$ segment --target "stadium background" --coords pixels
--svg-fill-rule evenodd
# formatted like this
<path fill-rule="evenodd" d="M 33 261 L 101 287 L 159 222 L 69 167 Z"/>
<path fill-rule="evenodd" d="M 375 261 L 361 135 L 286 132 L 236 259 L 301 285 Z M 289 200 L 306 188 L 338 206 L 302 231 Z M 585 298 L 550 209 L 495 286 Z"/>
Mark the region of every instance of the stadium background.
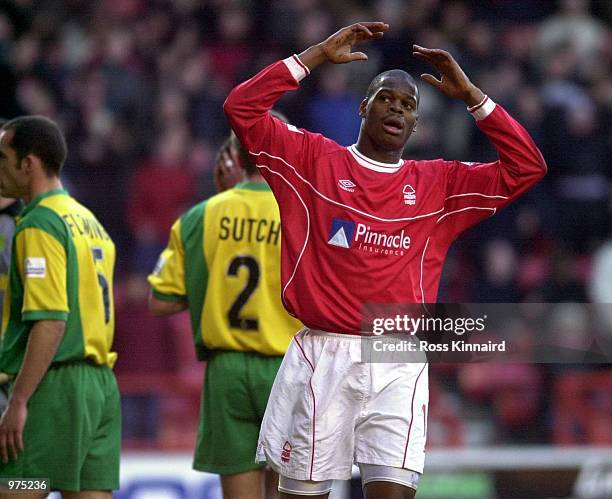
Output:
<path fill-rule="evenodd" d="M 118 375 L 123 396 L 124 432 L 124 487 L 120 497 L 216 497 L 215 480 L 188 471 L 194 439 L 203 366 L 195 363 L 187 315 L 155 320 L 148 314 L 146 277 L 165 242 L 171 222 L 188 206 L 213 193 L 212 170 L 217 146 L 229 131 L 221 105 L 230 88 L 264 66 L 321 40 L 339 27 L 360 20 L 384 20 L 392 26 L 383 40 L 366 47 L 368 63 L 323 67 L 303 82 L 300 91 L 284 97 L 278 106 L 295 124 L 324 134 L 347 146 L 355 140 L 359 126 L 357 107 L 370 78 L 382 70 L 400 66 L 416 76 L 427 69 L 410 55 L 411 43 L 450 50 L 473 81 L 516 116 L 536 140 L 549 164 L 549 175 L 518 202 L 463 236 L 451 249 L 443 277 L 439 300 L 451 302 L 612 302 L 612 246 L 611 229 L 612 3 L 602 0 L 494 0 L 472 1 L 412 0 L 291 0 L 244 1 L 226 0 L 15 0 L 0 2 L 0 114 L 7 118 L 22 114 L 44 114 L 58 121 L 66 132 L 70 152 L 63 179 L 72 194 L 94 210 L 117 243 L 119 257 L 116 280 Z M 418 497 L 505 497 L 520 489 L 528 497 L 612 495 L 612 370 L 609 365 L 465 364 L 432 367 L 428 444 L 430 472 Z M 493 150 L 460 103 L 451 102 L 422 84 L 419 129 L 409 143 L 405 156 L 483 161 L 495 159 Z M 569 305 L 553 326 L 568 337 L 579 336 L 590 327 L 589 318 Z M 608 456 L 608 462 L 580 463 L 597 455 Z M 344 491 L 358 497 L 358 487 Z"/>

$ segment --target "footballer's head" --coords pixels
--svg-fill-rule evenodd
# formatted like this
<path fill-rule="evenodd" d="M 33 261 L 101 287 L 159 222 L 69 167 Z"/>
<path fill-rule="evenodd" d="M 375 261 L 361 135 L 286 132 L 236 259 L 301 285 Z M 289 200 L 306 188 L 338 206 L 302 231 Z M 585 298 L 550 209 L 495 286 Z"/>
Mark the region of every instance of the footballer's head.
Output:
<path fill-rule="evenodd" d="M 67 146 L 62 133 L 56 123 L 44 116 L 23 116 L 4 123 L 0 129 L 0 193 L 6 197 L 22 197 L 28 194 L 31 177 L 37 170 L 48 177 L 58 177 L 67 155 Z"/>
<path fill-rule="evenodd" d="M 359 112 L 362 122 L 360 133 L 366 135 L 368 141 L 378 148 L 389 151 L 402 150 L 414 130 L 418 117 L 419 92 L 416 83 L 412 77 L 404 71 L 395 69 L 381 73 L 374 78 L 370 84 L 365 96 L 360 105 Z"/>

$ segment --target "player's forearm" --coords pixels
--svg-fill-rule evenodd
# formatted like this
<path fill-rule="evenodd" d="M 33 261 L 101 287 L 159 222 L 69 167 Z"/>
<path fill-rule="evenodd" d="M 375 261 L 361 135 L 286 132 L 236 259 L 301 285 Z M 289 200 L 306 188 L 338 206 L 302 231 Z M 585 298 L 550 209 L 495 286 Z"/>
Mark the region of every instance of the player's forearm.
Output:
<path fill-rule="evenodd" d="M 38 386 L 43 377 L 47 371 L 55 355 L 63 337 L 65 329 L 65 321 L 42 320 L 36 322 L 31 329 L 26 349 L 22 366 L 15 380 L 15 383 L 11 397 L 11 402 L 26 404 Z"/>

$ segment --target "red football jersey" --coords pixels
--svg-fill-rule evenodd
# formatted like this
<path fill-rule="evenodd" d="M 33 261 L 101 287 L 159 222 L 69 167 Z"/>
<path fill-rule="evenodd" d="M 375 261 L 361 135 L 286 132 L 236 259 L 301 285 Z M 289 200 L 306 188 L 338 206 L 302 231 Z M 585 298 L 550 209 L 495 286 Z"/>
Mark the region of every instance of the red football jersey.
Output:
<path fill-rule="evenodd" d="M 435 303 L 445 256 L 452 242 L 462 231 L 494 213 L 530 188 L 542 178 L 546 170 L 544 159 L 528 133 L 504 109 L 487 98 L 478 108 L 472 111 L 478 127 L 486 134 L 497 149 L 499 160 L 492 163 L 466 163 L 439 159 L 427 161 L 401 160 L 396 165 L 374 161 L 361 154 L 355 146 L 344 147 L 325 137 L 280 121 L 267 112 L 286 91 L 295 90 L 309 70 L 294 56 L 270 66 L 232 90 L 223 106 L 233 129 L 270 185 L 279 204 L 282 223 L 282 298 L 287 310 L 310 328 L 342 333 L 358 333 L 363 330 L 362 315 L 364 304 Z"/>

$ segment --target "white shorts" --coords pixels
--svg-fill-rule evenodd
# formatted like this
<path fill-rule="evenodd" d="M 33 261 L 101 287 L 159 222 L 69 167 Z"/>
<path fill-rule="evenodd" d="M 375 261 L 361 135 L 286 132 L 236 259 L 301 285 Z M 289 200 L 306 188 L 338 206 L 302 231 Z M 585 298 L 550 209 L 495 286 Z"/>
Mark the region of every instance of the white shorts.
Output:
<path fill-rule="evenodd" d="M 351 478 L 352 463 L 371 464 L 407 469 L 422 473 L 424 465 L 428 398 L 428 372 L 426 363 L 361 363 L 361 342 L 372 338 L 323 332 L 304 328 L 293 339 L 281 365 L 272 389 L 262 424 L 256 458 L 258 462 L 267 461 L 279 474 L 295 480 L 323 481 L 336 479 L 346 480 Z"/>

